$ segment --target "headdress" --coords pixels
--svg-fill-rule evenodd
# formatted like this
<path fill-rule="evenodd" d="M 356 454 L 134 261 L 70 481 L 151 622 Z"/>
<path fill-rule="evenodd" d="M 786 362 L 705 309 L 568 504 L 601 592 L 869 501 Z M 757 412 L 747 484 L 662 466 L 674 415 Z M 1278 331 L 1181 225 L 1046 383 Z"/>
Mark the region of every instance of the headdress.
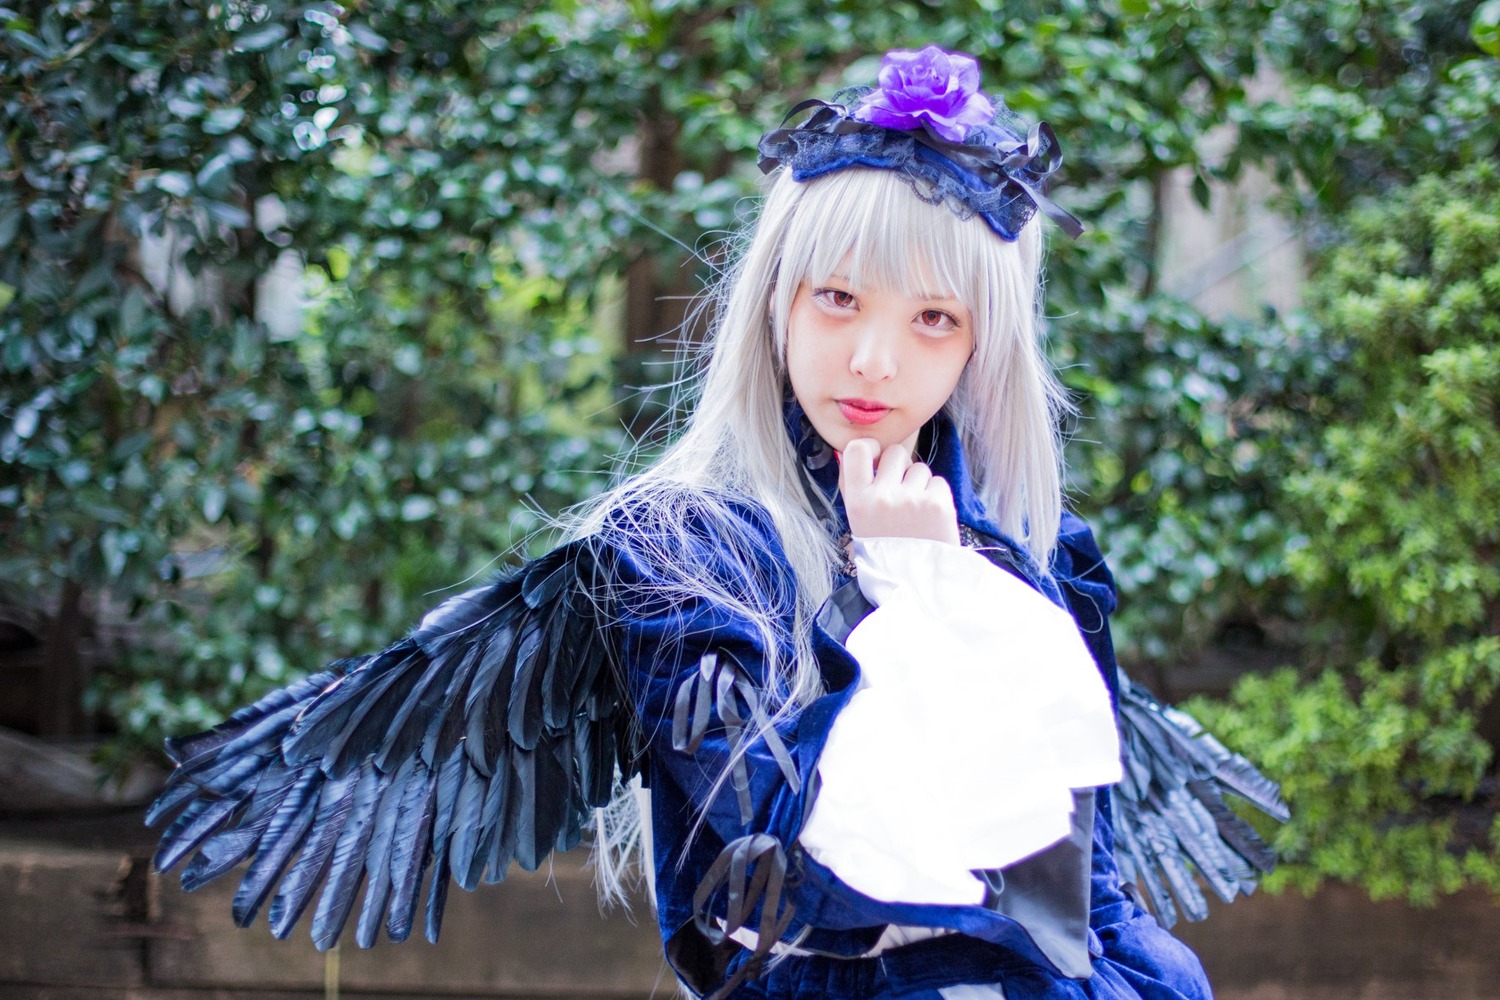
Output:
<path fill-rule="evenodd" d="M 766 173 L 785 165 L 800 182 L 851 166 L 893 170 L 909 182 L 917 196 L 930 203 L 944 203 L 965 218 L 978 214 L 1004 240 L 1013 241 L 1038 209 L 1073 237 L 1084 229 L 1079 221 L 1043 193 L 1044 182 L 1063 162 L 1054 131 L 1043 121 L 1031 126 L 999 101 L 979 92 L 979 66 L 972 57 L 930 46 L 920 50 L 893 50 L 885 55 L 878 76 L 879 87 L 841 91 L 832 103 L 810 98 L 790 110 L 780 128 L 767 132 L 759 141 L 759 168 Z M 798 125 L 787 124 L 805 115 Z"/>

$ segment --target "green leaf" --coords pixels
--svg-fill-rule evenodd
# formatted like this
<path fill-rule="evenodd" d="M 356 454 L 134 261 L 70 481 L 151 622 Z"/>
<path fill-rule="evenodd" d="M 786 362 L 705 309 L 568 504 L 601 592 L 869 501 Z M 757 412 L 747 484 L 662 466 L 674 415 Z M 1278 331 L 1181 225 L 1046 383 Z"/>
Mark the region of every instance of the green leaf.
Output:
<path fill-rule="evenodd" d="M 1476 8 L 1471 21 L 1471 38 L 1480 49 L 1491 56 L 1500 57 L 1500 0 L 1487 0 Z"/>
<path fill-rule="evenodd" d="M 118 579 L 123 573 L 126 563 L 127 555 L 123 546 L 121 534 L 114 530 L 108 530 L 101 535 L 99 542 L 99 548 L 104 560 L 105 568 L 109 578 Z"/>
<path fill-rule="evenodd" d="M 149 308 L 145 294 L 139 286 L 132 286 L 125 296 L 120 308 L 120 328 L 125 337 L 134 338 L 146 330 L 149 319 Z"/>
<path fill-rule="evenodd" d="M 8 206 L 0 211 L 0 250 L 7 248 L 12 244 L 19 232 L 24 218 L 24 211 L 18 206 Z"/>
<path fill-rule="evenodd" d="M 424 520 L 431 517 L 437 511 L 437 503 L 430 497 L 416 495 L 405 498 L 401 505 L 401 517 L 403 521 L 411 522 Z"/>
<path fill-rule="evenodd" d="M 225 510 L 227 497 L 227 492 L 221 484 L 211 483 L 204 487 L 202 493 L 202 510 L 205 520 L 211 524 L 218 522 Z"/>
<path fill-rule="evenodd" d="M 1192 193 L 1195 201 L 1203 210 L 1207 211 L 1211 208 L 1212 200 L 1212 195 L 1210 187 L 1203 174 L 1195 172 L 1192 183 Z"/>
<path fill-rule="evenodd" d="M 235 129 L 243 122 L 246 116 L 243 108 L 236 106 L 214 108 L 204 117 L 202 126 L 205 133 L 212 135 L 222 135 Z"/>
<path fill-rule="evenodd" d="M 227 225 L 234 228 L 243 228 L 249 226 L 251 221 L 251 216 L 245 209 L 234 203 L 215 200 L 202 201 L 202 205 L 210 217 Z"/>
<path fill-rule="evenodd" d="M 187 174 L 180 171 L 169 170 L 162 172 L 155 177 L 155 186 L 166 193 L 176 197 L 187 197 L 192 191 L 192 180 Z"/>
<path fill-rule="evenodd" d="M 7 28 L 5 34 L 11 41 L 35 55 L 43 59 L 51 60 L 58 54 L 56 50 L 48 47 L 35 37 L 27 32 L 14 28 Z"/>
<path fill-rule="evenodd" d="M 266 50 L 287 38 L 290 32 L 286 25 L 279 23 L 269 23 L 262 26 L 254 27 L 236 36 L 234 46 L 234 51 L 247 52 L 257 52 Z"/>
<path fill-rule="evenodd" d="M 346 25 L 352 39 L 356 45 L 367 50 L 378 53 L 386 51 L 389 47 L 388 43 L 385 39 L 366 24 L 359 21 L 354 21 Z"/>
<path fill-rule="evenodd" d="M 233 176 L 233 169 L 236 159 L 230 152 L 224 151 L 207 160 L 196 175 L 195 180 L 198 187 L 212 198 L 221 198 L 228 193 Z"/>
<path fill-rule="evenodd" d="M 117 464 L 121 464 L 130 458 L 143 452 L 152 443 L 153 437 L 151 431 L 138 431 L 127 435 L 119 440 L 111 450 L 110 454 L 113 462 Z"/>

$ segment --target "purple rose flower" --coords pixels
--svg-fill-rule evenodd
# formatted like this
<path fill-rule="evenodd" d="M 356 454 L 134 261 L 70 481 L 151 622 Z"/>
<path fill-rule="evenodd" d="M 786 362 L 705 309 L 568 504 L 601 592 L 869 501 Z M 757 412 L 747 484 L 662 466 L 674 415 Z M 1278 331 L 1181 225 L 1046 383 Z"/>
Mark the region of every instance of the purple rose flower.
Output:
<path fill-rule="evenodd" d="M 950 53 L 934 45 L 919 50 L 893 50 L 885 55 L 878 76 L 879 88 L 865 96 L 851 117 L 893 130 L 914 130 L 925 124 L 933 133 L 948 141 L 961 142 L 972 127 L 989 123 L 995 113 L 990 100 L 979 92 L 979 68 L 975 59 L 962 53 Z"/>

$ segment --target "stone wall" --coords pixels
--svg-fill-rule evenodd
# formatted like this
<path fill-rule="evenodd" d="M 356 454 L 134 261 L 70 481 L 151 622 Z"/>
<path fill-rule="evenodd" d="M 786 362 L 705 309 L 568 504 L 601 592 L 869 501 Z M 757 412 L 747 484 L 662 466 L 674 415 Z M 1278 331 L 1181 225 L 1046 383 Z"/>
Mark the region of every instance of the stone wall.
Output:
<path fill-rule="evenodd" d="M 600 916 L 580 851 L 557 859 L 549 872 L 518 874 L 502 885 L 451 893 L 440 945 L 418 940 L 361 951 L 347 939 L 336 952 L 318 954 L 300 926 L 289 941 L 274 941 L 261 918 L 251 930 L 235 929 L 229 916 L 233 881 L 185 895 L 172 878 L 149 874 L 146 839 L 135 833 L 124 846 L 94 839 L 85 844 L 29 837 L 6 839 L 0 828 L 0 1000 L 303 1000 L 335 994 L 344 1000 L 387 1000 L 398 997 L 504 1000 L 673 998 L 676 984 L 663 966 L 651 913 L 641 904 L 634 913 Z M 1358 891 L 1335 887 L 1312 898 L 1259 896 L 1217 909 L 1210 921 L 1179 931 L 1202 955 L 1221 1000 L 1475 1000 L 1500 996 L 1500 909 L 1478 893 L 1457 896 L 1428 911 L 1391 903 L 1371 903 Z"/>

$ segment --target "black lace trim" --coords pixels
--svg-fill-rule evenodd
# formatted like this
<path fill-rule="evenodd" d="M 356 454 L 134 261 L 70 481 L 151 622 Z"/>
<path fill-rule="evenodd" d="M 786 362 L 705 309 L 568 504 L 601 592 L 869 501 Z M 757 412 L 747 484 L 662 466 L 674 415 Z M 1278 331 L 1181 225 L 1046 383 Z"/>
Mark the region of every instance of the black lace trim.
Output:
<path fill-rule="evenodd" d="M 765 174 L 785 165 L 799 182 L 856 165 L 891 170 L 906 180 L 916 196 L 931 204 L 945 204 L 963 218 L 980 215 L 1001 238 L 1012 242 L 1038 209 L 1075 238 L 1084 230 L 1081 222 L 1042 193 L 1048 179 L 1060 168 L 1063 159 L 1056 135 L 1044 121 L 1030 126 L 1006 107 L 1003 101 L 993 97 L 997 113 L 990 123 L 974 128 L 962 143 L 945 140 L 924 128 L 912 130 L 890 129 L 851 117 L 862 91 L 842 91 L 833 103 L 809 98 L 787 113 L 781 127 L 763 134 L 758 145 L 760 170 Z"/>

